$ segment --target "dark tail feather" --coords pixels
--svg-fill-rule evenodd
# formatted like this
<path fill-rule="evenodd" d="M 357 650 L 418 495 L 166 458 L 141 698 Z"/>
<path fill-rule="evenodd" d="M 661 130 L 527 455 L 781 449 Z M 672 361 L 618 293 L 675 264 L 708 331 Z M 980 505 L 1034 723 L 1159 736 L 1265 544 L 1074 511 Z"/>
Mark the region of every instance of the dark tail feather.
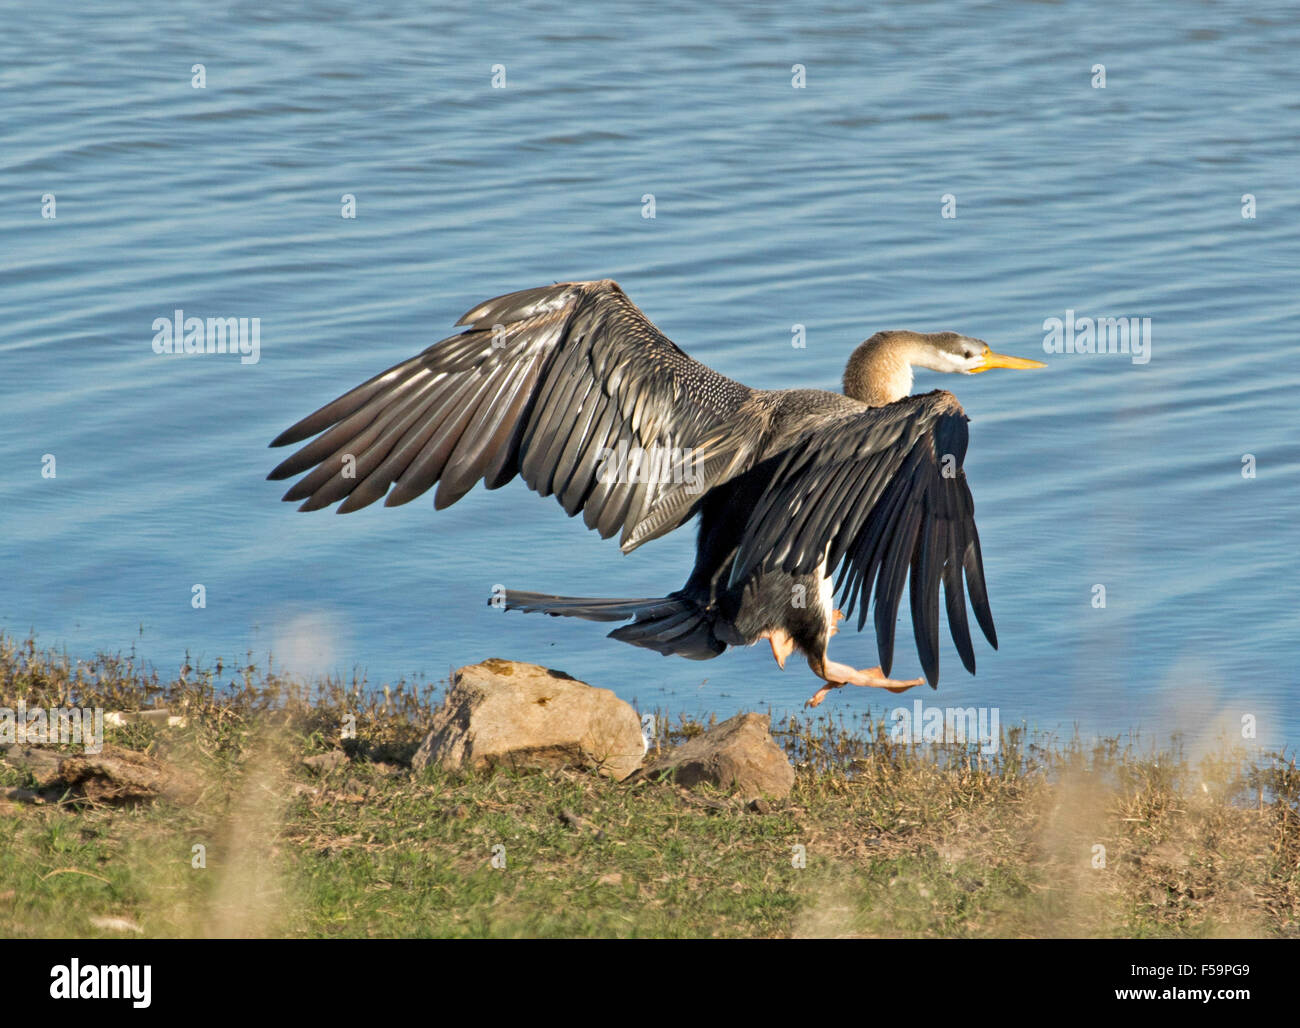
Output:
<path fill-rule="evenodd" d="M 567 597 L 506 590 L 504 608 L 598 621 L 619 621 L 634 619 L 633 623 L 611 631 L 609 637 L 663 653 L 701 660 L 718 656 L 727 646 L 714 635 L 708 614 L 691 599 L 678 595 L 656 598 L 622 599 Z"/>
<path fill-rule="evenodd" d="M 505 590 L 505 609 L 547 613 L 556 616 L 566 616 L 598 621 L 622 621 L 636 616 L 639 612 L 670 603 L 666 598 L 615 599 L 601 598 L 567 597 L 520 591 Z"/>

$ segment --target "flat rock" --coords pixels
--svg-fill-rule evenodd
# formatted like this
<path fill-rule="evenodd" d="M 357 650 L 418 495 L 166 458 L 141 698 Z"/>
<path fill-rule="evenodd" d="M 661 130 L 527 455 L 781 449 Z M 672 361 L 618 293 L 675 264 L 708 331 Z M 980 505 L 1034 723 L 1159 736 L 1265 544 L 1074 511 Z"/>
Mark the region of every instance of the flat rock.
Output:
<path fill-rule="evenodd" d="M 430 731 L 411 763 L 416 772 L 433 763 L 447 769 L 497 767 L 557 769 L 573 767 L 590 769 L 622 781 L 641 764 L 645 751 L 639 718 L 633 708 L 609 690 L 592 687 L 564 673 L 536 665 L 491 658 L 456 670 L 445 704 L 434 716 Z"/>
<path fill-rule="evenodd" d="M 795 773 L 784 751 L 771 736 L 769 716 L 747 712 L 734 717 L 683 744 L 639 772 L 638 777 L 658 778 L 668 776 L 682 786 L 691 787 L 704 783 L 726 790 L 735 789 L 746 801 L 765 796 L 780 799 L 788 796 L 795 779 Z"/>

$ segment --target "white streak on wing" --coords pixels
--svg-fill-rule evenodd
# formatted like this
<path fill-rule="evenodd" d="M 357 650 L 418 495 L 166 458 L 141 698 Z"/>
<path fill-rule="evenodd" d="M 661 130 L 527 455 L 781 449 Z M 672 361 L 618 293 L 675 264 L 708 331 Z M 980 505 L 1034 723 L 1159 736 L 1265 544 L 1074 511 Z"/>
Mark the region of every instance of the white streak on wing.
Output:
<path fill-rule="evenodd" d="M 827 626 L 833 627 L 834 597 L 833 584 L 827 568 L 826 554 L 816 568 L 819 584 L 819 597 Z"/>

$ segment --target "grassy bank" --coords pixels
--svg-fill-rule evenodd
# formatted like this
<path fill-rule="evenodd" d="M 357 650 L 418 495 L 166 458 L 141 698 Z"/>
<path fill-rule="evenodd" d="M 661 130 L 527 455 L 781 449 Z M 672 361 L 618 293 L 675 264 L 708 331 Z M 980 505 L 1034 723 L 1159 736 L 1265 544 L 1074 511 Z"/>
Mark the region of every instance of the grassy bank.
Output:
<path fill-rule="evenodd" d="M 800 771 L 791 797 L 752 809 L 720 793 L 686 791 L 665 782 L 625 786 L 579 772 L 412 775 L 406 765 L 443 693 L 440 686 L 402 683 L 380 692 L 334 681 L 303 686 L 256 667 L 187 669 L 169 682 L 120 655 L 79 662 L 0 636 L 0 706 L 101 706 L 111 711 L 165 707 L 185 724 L 110 727 L 109 745 L 149 755 L 176 786 L 155 801 L 116 806 L 41 787 L 39 776 L 12 759 L 1 762 L 0 821 L 0 936 L 826 936 L 1300 936 L 1300 776 L 1291 760 L 1226 747 L 1194 761 L 1177 751 L 1142 754 L 1120 744 L 1034 743 L 1011 730 L 993 758 L 956 748 L 892 744 L 880 724 L 828 716 L 772 726 Z M 661 748 L 707 727 L 660 716 Z M 302 763 L 341 746 L 348 758 L 331 769 Z M 340 738 L 347 715 L 355 716 L 356 738 Z"/>

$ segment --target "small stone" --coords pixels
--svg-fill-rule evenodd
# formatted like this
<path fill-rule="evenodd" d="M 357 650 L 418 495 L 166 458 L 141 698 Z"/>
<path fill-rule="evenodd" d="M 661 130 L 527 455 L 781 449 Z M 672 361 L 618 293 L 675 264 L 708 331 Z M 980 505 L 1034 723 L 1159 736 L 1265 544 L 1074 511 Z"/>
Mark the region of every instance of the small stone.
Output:
<path fill-rule="evenodd" d="M 347 754 L 341 749 L 336 749 L 326 753 L 304 758 L 302 764 L 314 771 L 323 775 L 335 770 L 347 762 Z"/>
<path fill-rule="evenodd" d="M 769 717 L 754 713 L 740 714 L 693 738 L 638 773 L 636 777 L 671 777 L 680 785 L 689 787 L 705 783 L 723 789 L 736 789 L 745 800 L 766 796 L 782 800 L 793 788 L 795 772 L 784 752 L 771 736 Z"/>

